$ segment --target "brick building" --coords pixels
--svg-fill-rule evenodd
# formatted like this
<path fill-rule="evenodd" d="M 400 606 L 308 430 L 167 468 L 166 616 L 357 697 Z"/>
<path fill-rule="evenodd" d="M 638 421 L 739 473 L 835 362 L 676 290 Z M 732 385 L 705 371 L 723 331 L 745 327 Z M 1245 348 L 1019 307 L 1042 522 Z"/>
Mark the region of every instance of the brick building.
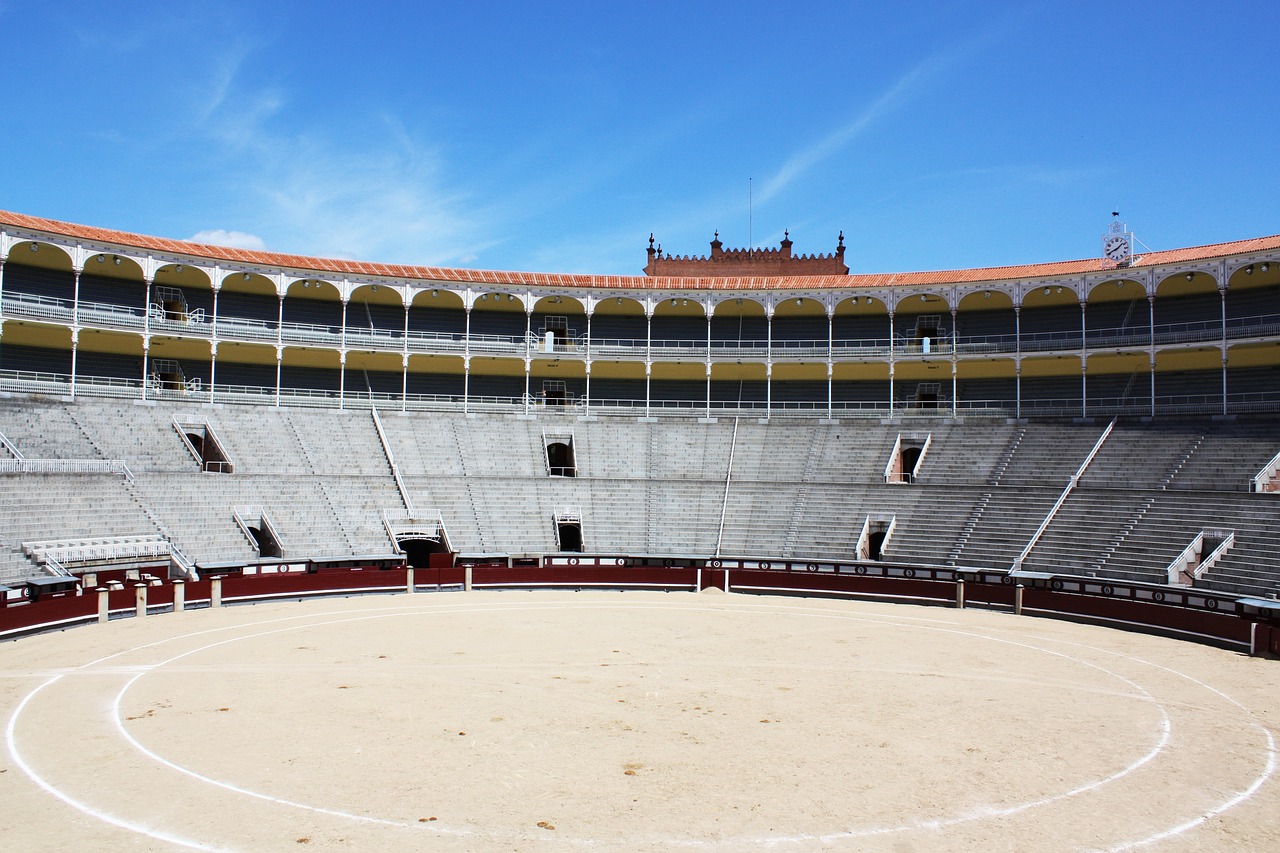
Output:
<path fill-rule="evenodd" d="M 710 255 L 702 257 L 678 256 L 663 253 L 650 235 L 648 250 L 648 262 L 644 270 L 647 276 L 699 277 L 804 276 L 847 275 L 850 269 L 844 262 L 843 232 L 839 234 L 836 252 L 825 255 L 793 255 L 789 232 L 784 232 L 784 238 L 777 249 L 724 249 L 717 232 L 710 244 Z"/>

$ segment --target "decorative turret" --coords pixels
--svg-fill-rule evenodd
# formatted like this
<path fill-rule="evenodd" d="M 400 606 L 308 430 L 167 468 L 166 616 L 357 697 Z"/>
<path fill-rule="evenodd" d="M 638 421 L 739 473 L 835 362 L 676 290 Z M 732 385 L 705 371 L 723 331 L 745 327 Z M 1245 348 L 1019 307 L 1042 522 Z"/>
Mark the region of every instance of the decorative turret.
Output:
<path fill-rule="evenodd" d="M 648 262 L 644 269 L 647 276 L 720 277 L 816 276 L 847 275 L 850 271 L 844 260 L 843 230 L 839 233 L 837 249 L 833 254 L 805 255 L 795 256 L 792 251 L 793 244 L 786 229 L 779 248 L 759 249 L 724 249 L 717 229 L 710 244 L 710 255 L 703 257 L 678 256 L 663 254 L 660 243 L 655 247 L 654 235 L 650 235 L 648 250 Z"/>

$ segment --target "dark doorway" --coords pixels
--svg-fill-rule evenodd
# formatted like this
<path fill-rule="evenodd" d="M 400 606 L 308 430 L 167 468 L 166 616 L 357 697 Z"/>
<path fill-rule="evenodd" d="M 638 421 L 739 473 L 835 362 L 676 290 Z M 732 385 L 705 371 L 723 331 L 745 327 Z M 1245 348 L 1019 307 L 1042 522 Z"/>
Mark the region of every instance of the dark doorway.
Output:
<path fill-rule="evenodd" d="M 576 477 L 576 462 L 572 440 L 553 439 L 548 441 L 546 448 L 548 471 L 551 476 Z"/>
<path fill-rule="evenodd" d="M 440 542 L 427 539 L 398 539 L 397 544 L 405 554 L 408 565 L 413 568 L 425 568 L 430 566 L 432 554 L 448 553 L 447 546 Z"/>
<path fill-rule="evenodd" d="M 870 533 L 868 539 L 868 559 L 877 561 L 881 559 L 881 549 L 886 536 L 886 531 L 881 530 Z"/>
<path fill-rule="evenodd" d="M 918 447 L 906 447 L 902 450 L 901 457 L 901 477 L 903 482 L 910 483 L 914 481 L 914 472 L 921 456 L 922 448 Z"/>
<path fill-rule="evenodd" d="M 558 536 L 560 545 L 560 552 L 582 552 L 582 535 L 580 523 L 570 523 L 562 522 L 557 525 Z"/>
<path fill-rule="evenodd" d="M 250 526 L 248 529 L 256 544 L 260 557 L 267 558 L 282 558 L 283 554 L 279 543 L 269 529 L 265 530 L 259 527 Z"/>
<path fill-rule="evenodd" d="M 566 406 L 569 402 L 569 396 L 566 383 L 561 380 L 543 380 L 542 395 L 547 406 Z"/>

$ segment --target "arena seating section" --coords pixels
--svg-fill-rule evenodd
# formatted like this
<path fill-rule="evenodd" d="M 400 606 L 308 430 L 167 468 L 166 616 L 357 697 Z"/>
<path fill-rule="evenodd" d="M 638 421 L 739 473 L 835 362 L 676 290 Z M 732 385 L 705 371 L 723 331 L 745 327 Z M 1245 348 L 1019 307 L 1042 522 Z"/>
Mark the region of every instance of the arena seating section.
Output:
<path fill-rule="evenodd" d="M 1014 564 L 1108 426 L 1110 421 L 915 419 L 844 421 L 734 419 L 582 420 L 568 415 L 513 416 L 382 412 L 383 433 L 417 513 L 439 510 L 453 549 L 464 554 L 546 555 L 558 552 L 556 513 L 577 512 L 587 553 L 852 559 L 866 523 L 893 524 L 880 556 L 885 560 L 932 565 L 1007 568 Z M 396 550 L 382 515 L 405 507 L 370 410 L 335 410 L 11 397 L 0 400 L 0 431 L 26 459 L 123 460 L 131 476 L 99 473 L 25 473 L 0 476 L 0 585 L 43 573 L 22 544 L 95 537 L 164 537 L 198 564 L 256 560 L 258 550 L 233 517 L 237 506 L 267 510 L 287 556 L 386 555 Z M 1205 589 L 1266 596 L 1280 587 L 1280 495 L 1250 492 L 1250 479 L 1280 451 L 1280 431 L 1274 418 L 1118 421 L 1021 565 L 1023 569 L 1166 583 L 1169 566 L 1200 532 L 1232 531 L 1235 543 L 1194 584 Z M 175 427 L 175 420 L 208 423 L 234 466 L 234 473 L 204 473 Z M 888 483 L 884 472 L 900 436 L 929 442 L 912 482 Z M 544 440 L 549 433 L 572 435 L 576 477 L 550 476 Z"/>

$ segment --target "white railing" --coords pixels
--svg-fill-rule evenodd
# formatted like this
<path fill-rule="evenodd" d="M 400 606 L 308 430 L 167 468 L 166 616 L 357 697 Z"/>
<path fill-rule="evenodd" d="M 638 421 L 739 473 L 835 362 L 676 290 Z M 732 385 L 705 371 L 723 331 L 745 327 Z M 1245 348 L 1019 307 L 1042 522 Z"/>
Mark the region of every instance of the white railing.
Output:
<path fill-rule="evenodd" d="M 116 474 L 124 476 L 129 482 L 133 482 L 133 474 L 123 460 L 34 459 L 24 459 L 0 459 L 0 474 Z"/>
<path fill-rule="evenodd" d="M 1280 472 L 1280 453 L 1277 453 L 1251 480 L 1251 492 L 1269 492 L 1277 490 L 1277 476 Z"/>
<path fill-rule="evenodd" d="M 1014 561 L 1013 570 L 1019 570 L 1023 563 L 1073 490 L 1081 477 L 1096 456 L 1105 441 L 1111 433 L 1116 423 L 1114 418 L 1107 426 L 1062 492 L 1026 545 Z"/>
<path fill-rule="evenodd" d="M 26 554 L 38 563 L 55 563 L 60 567 L 70 563 L 83 564 L 96 564 L 128 561 L 169 556 L 173 549 L 171 543 L 154 535 L 114 537 L 98 539 L 45 542 L 24 542 L 21 547 Z"/>
<path fill-rule="evenodd" d="M 376 406 L 371 406 L 371 412 L 374 424 L 386 457 L 392 471 L 393 477 L 407 512 L 412 519 L 414 515 L 414 508 L 409 491 L 402 478 L 394 457 L 393 452 L 385 432 Z"/>
<path fill-rule="evenodd" d="M 24 457 L 23 453 L 2 433 L 0 433 L 0 443 L 16 460 L 22 460 Z"/>
<path fill-rule="evenodd" d="M 399 539 L 424 539 L 438 542 L 449 548 L 448 536 L 441 512 L 434 507 L 414 514 L 400 510 L 384 510 L 381 514 L 384 526 L 390 539 L 395 542 Z"/>
<path fill-rule="evenodd" d="M 734 458 L 739 424 L 738 418 L 735 417 L 727 469 L 725 485 L 718 527 L 715 556 L 720 557 L 725 525 Z"/>
<path fill-rule="evenodd" d="M 1199 578 L 1222 558 L 1235 543 L 1235 534 L 1233 530 L 1201 530 L 1183 550 L 1166 568 L 1167 584 L 1187 586 Z M 1206 537 L 1221 538 L 1219 544 L 1207 555 L 1200 555 Z"/>
<path fill-rule="evenodd" d="M 54 576 L 59 577 L 72 578 L 73 574 L 63 566 L 55 559 L 46 558 L 44 564 L 47 571 Z"/>

